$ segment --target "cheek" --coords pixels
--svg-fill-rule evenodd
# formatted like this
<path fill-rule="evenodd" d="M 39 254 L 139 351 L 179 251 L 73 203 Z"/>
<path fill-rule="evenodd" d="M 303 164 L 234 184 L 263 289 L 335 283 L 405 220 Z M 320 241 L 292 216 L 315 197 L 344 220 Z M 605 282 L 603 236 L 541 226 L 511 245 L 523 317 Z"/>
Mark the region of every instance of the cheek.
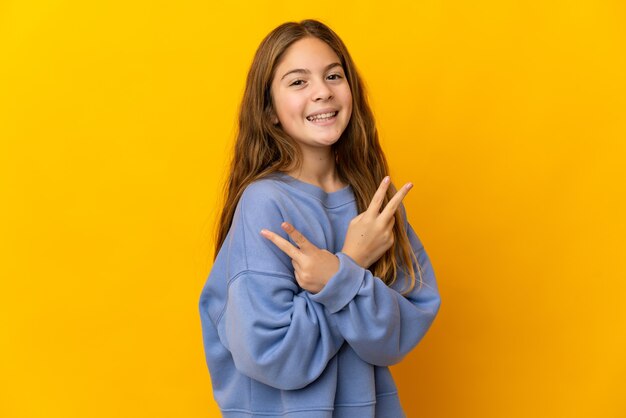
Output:
<path fill-rule="evenodd" d="M 303 107 L 301 102 L 296 97 L 288 96 L 281 97 L 279 102 L 276 103 L 277 112 L 280 117 L 292 117 L 301 114 L 303 111 Z"/>
<path fill-rule="evenodd" d="M 350 88 L 348 84 L 346 83 L 342 89 L 340 90 L 341 100 L 346 108 L 348 105 L 351 109 L 352 103 L 352 96 Z"/>
<path fill-rule="evenodd" d="M 350 90 L 348 89 L 343 99 L 347 110 L 348 110 L 348 117 L 350 117 L 352 113 L 352 96 Z"/>

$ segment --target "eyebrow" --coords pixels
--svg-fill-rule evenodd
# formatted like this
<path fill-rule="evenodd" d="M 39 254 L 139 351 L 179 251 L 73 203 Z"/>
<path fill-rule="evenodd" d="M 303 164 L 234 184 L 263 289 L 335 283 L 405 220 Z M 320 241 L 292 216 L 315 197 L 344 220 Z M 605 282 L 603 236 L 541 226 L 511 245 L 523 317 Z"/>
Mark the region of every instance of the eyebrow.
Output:
<path fill-rule="evenodd" d="M 311 72 L 310 70 L 306 69 L 293 69 L 284 74 L 281 78 L 282 81 L 287 75 L 294 73 L 301 73 L 310 74 Z M 324 72 L 325 72 L 337 66 L 341 66 L 340 62 L 335 62 L 328 65 L 324 68 Z"/>

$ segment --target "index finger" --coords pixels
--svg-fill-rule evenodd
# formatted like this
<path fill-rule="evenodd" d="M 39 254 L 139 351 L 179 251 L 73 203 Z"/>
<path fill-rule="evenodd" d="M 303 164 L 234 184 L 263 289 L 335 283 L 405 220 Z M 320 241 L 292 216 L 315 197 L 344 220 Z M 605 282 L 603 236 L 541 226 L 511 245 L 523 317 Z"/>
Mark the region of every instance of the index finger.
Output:
<path fill-rule="evenodd" d="M 388 188 L 390 183 L 390 179 L 387 175 L 382 181 L 379 186 L 371 200 L 370 204 L 367 209 L 366 212 L 371 215 L 378 215 L 386 194 Z"/>
<path fill-rule="evenodd" d="M 287 240 L 275 233 L 266 229 L 261 229 L 261 235 L 272 242 L 281 250 L 291 258 L 292 260 L 296 260 L 300 256 L 301 252 L 298 248 L 293 245 Z"/>
<path fill-rule="evenodd" d="M 389 221 L 395 214 L 401 203 L 404 197 L 408 194 L 409 190 L 414 186 L 411 182 L 407 183 L 399 190 L 396 193 L 388 203 L 381 213 L 381 217 L 385 220 Z"/>

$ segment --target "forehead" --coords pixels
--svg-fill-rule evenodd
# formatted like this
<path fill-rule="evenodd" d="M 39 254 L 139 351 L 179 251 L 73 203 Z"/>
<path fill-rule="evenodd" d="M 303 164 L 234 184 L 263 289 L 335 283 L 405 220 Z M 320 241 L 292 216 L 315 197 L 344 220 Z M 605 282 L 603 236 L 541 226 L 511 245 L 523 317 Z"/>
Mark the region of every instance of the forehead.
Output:
<path fill-rule="evenodd" d="M 320 39 L 312 37 L 308 37 L 299 40 L 294 43 L 286 50 L 277 67 L 277 75 L 282 76 L 281 72 L 291 70 L 297 68 L 306 69 L 313 71 L 324 68 L 329 64 L 335 62 L 340 62 L 340 59 L 330 46 Z"/>

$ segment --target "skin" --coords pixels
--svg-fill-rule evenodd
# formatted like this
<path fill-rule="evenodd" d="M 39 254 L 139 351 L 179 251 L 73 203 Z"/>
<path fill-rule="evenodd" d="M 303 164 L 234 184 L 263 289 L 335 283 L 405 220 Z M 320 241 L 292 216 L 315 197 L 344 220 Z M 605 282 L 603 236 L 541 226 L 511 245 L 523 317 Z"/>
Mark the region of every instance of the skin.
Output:
<path fill-rule="evenodd" d="M 395 221 L 395 213 L 403 199 L 412 187 L 410 182 L 401 188 L 380 212 L 380 208 L 390 182 L 387 176 L 381 183 L 370 204 L 368 209 L 351 220 L 346 236 L 344 246 L 341 251 L 350 257 L 362 267 L 367 268 L 392 246 L 394 241 L 392 229 Z M 296 244 L 295 246 L 277 234 L 266 229 L 261 230 L 261 234 L 272 242 L 291 258 L 296 280 L 300 287 L 312 293 L 319 292 L 339 269 L 339 261 L 337 256 L 324 249 L 320 249 L 306 239 L 300 232 L 287 222 L 283 222 L 281 226 Z"/>
<path fill-rule="evenodd" d="M 296 141 L 302 152 L 302 165 L 299 171 L 288 170 L 287 173 L 303 181 L 316 185 L 329 193 L 347 186 L 340 181 L 335 169 L 335 162 L 331 147 L 340 137 L 348 124 L 352 113 L 352 94 L 339 58 L 335 52 L 324 42 L 316 38 L 308 37 L 295 42 L 285 52 L 277 66 L 270 90 L 272 98 L 273 109 L 272 122 L 277 125 Z M 318 113 L 329 108 L 338 112 L 332 123 L 320 124 L 307 120 L 307 116 Z"/>
<path fill-rule="evenodd" d="M 332 65 L 341 61 L 327 44 L 316 38 L 305 38 L 296 42 L 288 48 L 277 68 L 271 87 L 274 108 L 273 123 L 281 125 L 282 129 L 296 141 L 303 153 L 303 163 L 299 172 L 288 172 L 288 174 L 319 187 L 329 193 L 345 186 L 338 178 L 331 146 L 338 140 L 348 124 L 352 110 L 352 96 L 342 66 Z M 412 187 L 411 183 L 404 184 L 381 211 L 381 206 L 390 183 L 389 177 L 385 177 L 373 197 L 367 209 L 350 221 L 342 252 L 350 257 L 363 268 L 367 268 L 380 258 L 394 243 L 393 230 L 395 215 L 403 199 Z M 295 277 L 300 287 L 312 293 L 319 293 L 339 269 L 339 260 L 336 255 L 313 244 L 289 223 L 283 222 L 281 226 L 296 244 L 295 246 L 274 232 L 263 229 L 260 234 L 272 242 L 292 259 Z M 311 123 L 305 117 L 324 109 L 333 109 L 339 111 L 333 123 L 320 126 Z"/>

